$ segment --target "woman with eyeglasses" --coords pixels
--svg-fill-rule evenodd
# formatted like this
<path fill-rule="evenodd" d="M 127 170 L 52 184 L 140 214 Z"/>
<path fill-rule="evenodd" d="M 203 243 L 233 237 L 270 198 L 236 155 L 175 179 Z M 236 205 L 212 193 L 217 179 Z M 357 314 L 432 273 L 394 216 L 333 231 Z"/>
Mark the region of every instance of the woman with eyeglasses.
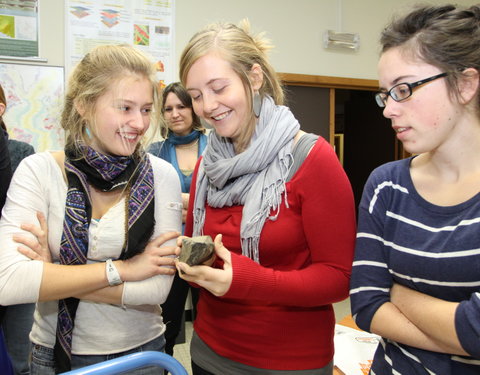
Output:
<path fill-rule="evenodd" d="M 374 357 L 370 374 L 480 374 L 480 368 L 480 121 L 479 107 L 480 35 L 480 6 L 466 8 L 446 5 L 417 8 L 407 15 L 392 22 L 381 34 L 382 51 L 378 66 L 381 91 L 376 96 L 377 103 L 384 109 L 384 116 L 390 119 L 397 137 L 412 157 L 386 164 L 373 171 L 366 184 L 360 205 L 355 259 L 353 266 L 350 295 L 354 319 L 360 328 L 378 334 L 382 338 Z"/>

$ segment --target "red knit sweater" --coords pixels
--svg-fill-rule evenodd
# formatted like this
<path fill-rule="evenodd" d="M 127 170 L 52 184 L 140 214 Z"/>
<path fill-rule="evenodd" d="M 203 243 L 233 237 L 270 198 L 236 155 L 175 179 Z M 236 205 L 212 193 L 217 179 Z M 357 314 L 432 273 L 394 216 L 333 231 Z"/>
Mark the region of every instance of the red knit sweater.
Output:
<path fill-rule="evenodd" d="M 350 184 L 332 148 L 320 137 L 300 168 L 286 186 L 289 208 L 283 203 L 277 220 L 265 222 L 260 241 L 260 265 L 241 255 L 240 236 L 240 225 L 243 206 L 212 208 L 207 205 L 204 233 L 214 237 L 221 232 L 223 243 L 232 253 L 233 281 L 227 295 L 219 298 L 202 289 L 198 306 L 198 312 L 194 325 L 195 331 L 206 344 L 218 354 L 241 363 L 260 368 L 279 370 L 300 370 L 324 367 L 333 357 L 333 339 L 335 319 L 331 304 L 347 298 L 355 238 L 355 208 Z M 193 219 L 191 209 L 187 216 L 185 234 L 191 236 Z M 191 197 L 195 197 L 196 171 L 192 180 Z"/>

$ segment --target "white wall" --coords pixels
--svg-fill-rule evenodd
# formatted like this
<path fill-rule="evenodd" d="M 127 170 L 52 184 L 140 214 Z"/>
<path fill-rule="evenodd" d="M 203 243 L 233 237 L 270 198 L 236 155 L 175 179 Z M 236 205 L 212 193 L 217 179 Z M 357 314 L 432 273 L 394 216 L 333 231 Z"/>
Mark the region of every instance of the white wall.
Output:
<path fill-rule="evenodd" d="M 176 0 L 176 61 L 178 61 L 183 47 L 195 32 L 208 23 L 219 21 L 237 22 L 245 17 L 249 19 L 254 32 L 265 31 L 276 47 L 271 54 L 272 63 L 278 72 L 332 76 L 354 78 L 376 79 L 376 64 L 378 56 L 378 39 L 380 31 L 388 22 L 394 13 L 407 9 L 418 1 L 411 0 L 222 0 Z M 40 56 L 48 60 L 47 65 L 64 65 L 64 4 L 59 0 L 40 0 Z M 322 33 L 328 29 L 360 33 L 361 48 L 357 53 L 341 52 L 334 52 L 323 49 L 322 42 Z M 462 0 L 461 4 L 474 5 L 479 0 Z M 444 4 L 442 0 L 429 0 L 429 4 Z"/>
<path fill-rule="evenodd" d="M 377 79 L 376 66 L 379 49 L 378 39 L 381 31 L 395 12 L 408 9 L 419 1 L 409 0 L 243 0 L 177 0 L 176 10 L 177 33 L 176 37 L 178 61 L 182 49 L 194 32 L 206 24 L 219 20 L 237 23 L 241 18 L 248 17 L 254 32 L 266 31 L 276 48 L 272 51 L 271 58 L 273 65 L 278 72 L 372 79 Z M 357 53 L 341 52 L 333 52 L 322 47 L 322 33 L 328 29 L 349 32 L 356 32 L 360 34 L 361 46 Z M 475 4 L 479 0 L 461 0 L 462 5 Z M 434 4 L 445 4 L 442 0 L 422 0 Z"/>

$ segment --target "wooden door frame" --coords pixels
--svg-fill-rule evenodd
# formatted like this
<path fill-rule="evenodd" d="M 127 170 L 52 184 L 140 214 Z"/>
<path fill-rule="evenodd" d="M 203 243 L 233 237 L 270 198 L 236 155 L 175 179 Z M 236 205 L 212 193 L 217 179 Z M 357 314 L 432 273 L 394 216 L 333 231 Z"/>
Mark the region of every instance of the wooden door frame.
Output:
<path fill-rule="evenodd" d="M 322 87 L 326 88 L 349 89 L 365 90 L 374 91 L 378 90 L 379 85 L 378 80 L 359 79 L 338 77 L 324 76 L 287 73 L 278 73 L 278 75 L 285 84 L 301 86 Z"/>
<path fill-rule="evenodd" d="M 301 74 L 283 73 L 277 73 L 284 85 L 303 86 L 325 88 L 329 88 L 329 139 L 332 146 L 334 145 L 335 123 L 335 89 L 348 89 L 374 91 L 378 90 L 379 84 L 377 80 L 358 79 L 350 78 L 323 76 Z"/>
<path fill-rule="evenodd" d="M 329 88 L 329 139 L 332 146 L 334 145 L 335 123 L 335 89 L 345 89 L 369 91 L 376 92 L 380 86 L 378 80 L 362 79 L 337 77 L 287 73 L 277 73 L 284 85 L 303 86 L 325 88 Z M 395 154 L 397 159 L 403 158 L 409 155 L 403 149 L 402 144 L 395 137 Z"/>

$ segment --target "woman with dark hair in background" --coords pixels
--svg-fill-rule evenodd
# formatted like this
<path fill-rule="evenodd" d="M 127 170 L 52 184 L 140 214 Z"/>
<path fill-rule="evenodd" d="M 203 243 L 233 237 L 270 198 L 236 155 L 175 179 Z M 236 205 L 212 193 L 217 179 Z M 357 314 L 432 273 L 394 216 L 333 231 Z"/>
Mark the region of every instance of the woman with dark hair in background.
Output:
<path fill-rule="evenodd" d="M 12 172 L 8 148 L 7 139 L 6 137 L 0 134 L 0 218 L 6 198 L 6 194 L 12 177 Z M 9 375 L 14 373 L 13 367 L 4 342 L 3 331 L 0 326 L 0 373 Z M 3 320 L 6 307 L 0 305 L 0 324 Z M 3 120 L 0 115 L 0 121 L 3 125 Z"/>
<path fill-rule="evenodd" d="M 184 223 L 188 206 L 192 174 L 198 158 L 206 147 L 207 137 L 199 118 L 194 112 L 192 106 L 192 99 L 180 82 L 174 82 L 165 87 L 162 93 L 161 104 L 161 109 L 163 124 L 161 128 L 161 136 L 166 140 L 153 143 L 150 148 L 149 152 L 171 163 L 175 168 L 180 179 L 182 190 L 183 213 L 182 217 Z M 165 336 L 166 340 L 165 353 L 172 355 L 176 339 L 181 329 L 182 319 L 189 290 L 191 291 L 192 301 L 192 320 L 194 319 L 196 303 L 198 299 L 198 289 L 190 288 L 188 283 L 182 279 L 176 274 L 169 296 L 162 306 L 162 313 L 166 326 Z"/>
<path fill-rule="evenodd" d="M 21 160 L 30 155 L 35 153 L 34 147 L 26 142 L 10 139 L 9 140 L 9 136 L 6 125 L 3 119 L 3 115 L 5 114 L 7 107 L 6 95 L 1 85 L 0 86 L 0 126 L 8 140 L 8 147 L 10 156 L 12 171 L 14 172 Z"/>
<path fill-rule="evenodd" d="M 11 161 L 10 159 L 8 147 L 8 139 L 3 133 L 0 137 L 0 173 L 1 177 L 0 182 L 0 217 L 1 215 L 1 209 L 2 209 L 6 199 L 6 195 L 10 182 L 12 175 Z M 6 106 L 6 100 L 4 92 L 2 87 L 0 85 L 0 125 L 2 129 L 6 129 L 3 118 Z"/>
<path fill-rule="evenodd" d="M 21 304 L 8 306 L 4 306 L 3 319 L 0 323 L 3 329 L 6 347 L 11 358 L 14 370 L 17 375 L 26 375 L 30 373 L 29 366 L 30 342 L 29 335 L 33 322 L 33 314 L 35 307 L 34 303 Z M 24 158 L 35 153 L 34 147 L 26 142 L 10 139 L 3 117 L 7 107 L 6 94 L 0 84 L 0 125 L 4 134 L 8 141 L 8 149 L 11 162 L 12 172 L 15 172 L 18 165 Z"/>

